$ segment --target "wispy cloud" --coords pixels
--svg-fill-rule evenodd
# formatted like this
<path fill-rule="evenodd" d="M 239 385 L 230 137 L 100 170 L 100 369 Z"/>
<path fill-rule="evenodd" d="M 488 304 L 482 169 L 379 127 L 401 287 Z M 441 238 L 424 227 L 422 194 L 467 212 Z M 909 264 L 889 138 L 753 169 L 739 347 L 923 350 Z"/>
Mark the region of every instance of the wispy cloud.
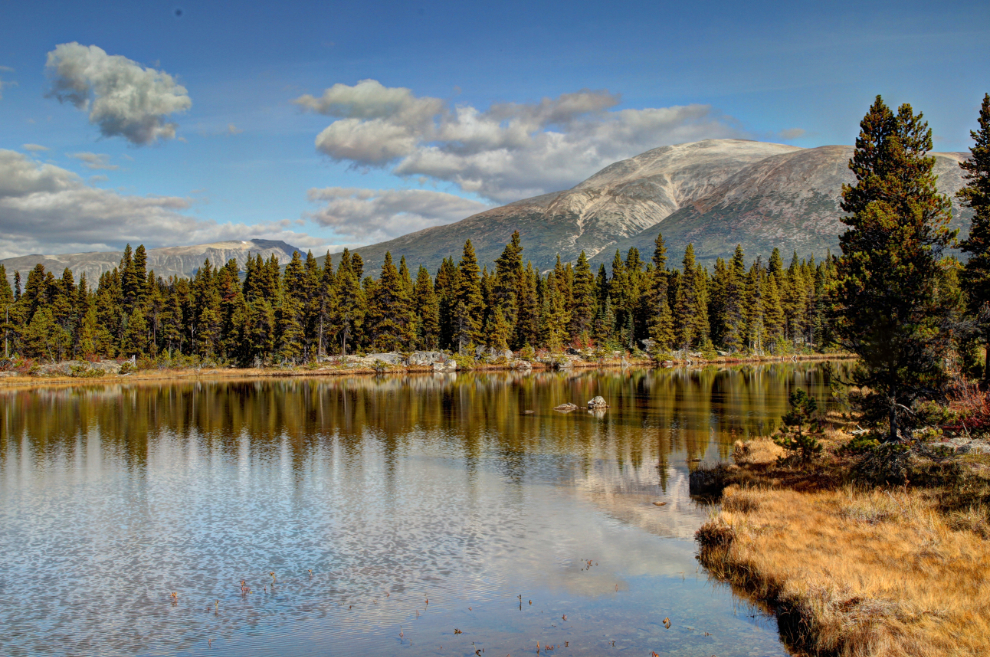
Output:
<path fill-rule="evenodd" d="M 41 145 L 35 144 L 23 144 L 22 149 L 32 152 L 40 152 L 49 151 L 49 148 Z"/>
<path fill-rule="evenodd" d="M 119 169 L 119 165 L 110 164 L 109 160 L 110 156 L 106 154 L 100 154 L 88 152 L 78 152 L 80 153 L 67 154 L 67 156 L 80 160 L 88 169 L 95 170 L 115 170 Z"/>

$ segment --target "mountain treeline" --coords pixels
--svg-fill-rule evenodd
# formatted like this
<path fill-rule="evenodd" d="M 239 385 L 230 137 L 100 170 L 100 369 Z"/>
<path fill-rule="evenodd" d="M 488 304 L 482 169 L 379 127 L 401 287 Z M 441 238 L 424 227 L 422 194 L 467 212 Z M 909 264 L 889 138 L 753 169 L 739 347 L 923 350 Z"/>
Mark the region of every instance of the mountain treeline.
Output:
<path fill-rule="evenodd" d="M 37 264 L 24 281 L 15 273 L 13 288 L 0 264 L 0 308 L 5 354 L 48 360 L 112 358 L 173 359 L 179 355 L 246 366 L 306 362 L 326 356 L 354 353 L 445 349 L 475 355 L 481 346 L 490 354 L 523 349 L 558 351 L 567 346 L 613 350 L 646 350 L 657 356 L 680 350 L 781 353 L 800 347 L 828 347 L 834 340 L 828 293 L 837 268 L 833 256 L 819 262 L 794 255 L 787 266 L 776 249 L 766 264 L 759 259 L 748 264 L 740 247 L 729 261 L 718 260 L 712 271 L 697 265 L 690 245 L 679 268 L 669 267 L 661 234 L 648 260 L 634 248 L 593 272 L 585 255 L 542 274 L 524 259 L 519 235 L 515 232 L 491 271 L 480 267 L 469 239 L 458 262 L 448 257 L 434 275 L 421 266 L 413 276 L 402 257 L 397 267 L 389 253 L 377 278 L 366 274 L 360 255 L 344 250 L 336 264 L 328 253 L 322 266 L 310 251 L 304 258 L 297 251 L 283 272 L 276 258 L 249 257 L 244 273 L 233 259 L 217 268 L 208 259 L 192 278 L 160 277 L 147 270 L 146 249 L 127 247 L 118 267 L 102 275 L 94 288 L 84 275 L 77 281 L 69 268 L 59 276 Z"/>

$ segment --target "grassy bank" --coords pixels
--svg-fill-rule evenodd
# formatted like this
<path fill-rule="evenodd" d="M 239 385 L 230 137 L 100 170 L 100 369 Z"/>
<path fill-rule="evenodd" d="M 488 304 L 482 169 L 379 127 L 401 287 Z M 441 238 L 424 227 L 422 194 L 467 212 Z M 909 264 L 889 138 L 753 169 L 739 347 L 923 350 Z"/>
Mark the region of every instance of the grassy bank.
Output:
<path fill-rule="evenodd" d="M 730 583 L 736 591 L 766 605 L 776 613 L 783 638 L 799 650 L 821 655 L 884 656 L 989 655 L 990 649 L 990 520 L 986 504 L 990 497 L 990 455 L 948 455 L 938 450 L 922 450 L 908 462 L 906 484 L 876 488 L 862 483 L 863 459 L 842 450 L 852 436 L 839 430 L 828 433 L 823 459 L 811 465 L 788 465 L 777 460 L 783 451 L 768 439 L 736 445 L 736 464 L 708 474 L 708 483 L 725 489 L 713 518 L 697 532 L 701 561 L 714 577 Z"/>
<path fill-rule="evenodd" d="M 249 379 L 394 374 L 429 374 L 434 372 L 432 366 L 402 366 L 398 365 L 382 367 L 352 366 L 306 364 L 292 367 L 283 366 L 254 368 L 224 367 L 139 368 L 130 370 L 124 374 L 90 372 L 83 376 L 18 372 L 0 372 L 0 388 L 88 385 L 110 382 L 194 380 L 205 379 Z M 631 367 L 638 368 L 750 364 L 777 362 L 820 361 L 837 358 L 835 354 L 825 355 L 814 354 L 776 357 L 721 357 L 712 360 L 698 359 L 666 361 L 660 364 L 650 358 L 614 358 L 591 360 L 572 360 L 565 369 L 583 369 Z M 518 362 L 493 363 L 477 362 L 460 363 L 458 371 L 488 372 L 519 371 Z M 524 370 L 544 371 L 558 369 L 559 365 L 532 360 Z"/>

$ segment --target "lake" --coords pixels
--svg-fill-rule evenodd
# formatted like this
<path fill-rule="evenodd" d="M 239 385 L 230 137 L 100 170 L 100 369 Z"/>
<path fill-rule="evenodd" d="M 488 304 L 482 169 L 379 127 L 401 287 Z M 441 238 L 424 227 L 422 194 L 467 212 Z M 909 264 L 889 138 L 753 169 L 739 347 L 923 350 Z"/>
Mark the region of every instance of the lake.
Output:
<path fill-rule="evenodd" d="M 814 364 L 774 364 L 759 367 L 358 377 L 112 384 L 0 392 L 0 655 L 521 655 L 559 655 L 648 654 L 732 657 L 786 655 L 773 620 L 710 579 L 696 561 L 693 534 L 710 510 L 688 495 L 687 475 L 702 462 L 729 461 L 734 441 L 773 432 L 786 408 L 787 393 L 799 386 L 824 395 L 821 373 Z M 598 394 L 611 405 L 604 413 L 553 411 L 564 401 L 582 405 Z"/>

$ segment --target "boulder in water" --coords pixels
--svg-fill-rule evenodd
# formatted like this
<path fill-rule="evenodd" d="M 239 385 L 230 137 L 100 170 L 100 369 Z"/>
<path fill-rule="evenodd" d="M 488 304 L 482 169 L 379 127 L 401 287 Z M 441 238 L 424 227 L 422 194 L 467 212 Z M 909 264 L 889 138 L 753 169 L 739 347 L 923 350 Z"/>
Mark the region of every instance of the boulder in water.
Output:
<path fill-rule="evenodd" d="M 608 405 L 602 396 L 597 396 L 592 399 L 588 401 L 587 405 L 589 409 L 601 409 L 608 408 Z"/>
<path fill-rule="evenodd" d="M 564 412 L 569 412 L 577 410 L 578 406 L 572 403 L 566 403 L 558 406 L 554 408 L 555 411 Z"/>

